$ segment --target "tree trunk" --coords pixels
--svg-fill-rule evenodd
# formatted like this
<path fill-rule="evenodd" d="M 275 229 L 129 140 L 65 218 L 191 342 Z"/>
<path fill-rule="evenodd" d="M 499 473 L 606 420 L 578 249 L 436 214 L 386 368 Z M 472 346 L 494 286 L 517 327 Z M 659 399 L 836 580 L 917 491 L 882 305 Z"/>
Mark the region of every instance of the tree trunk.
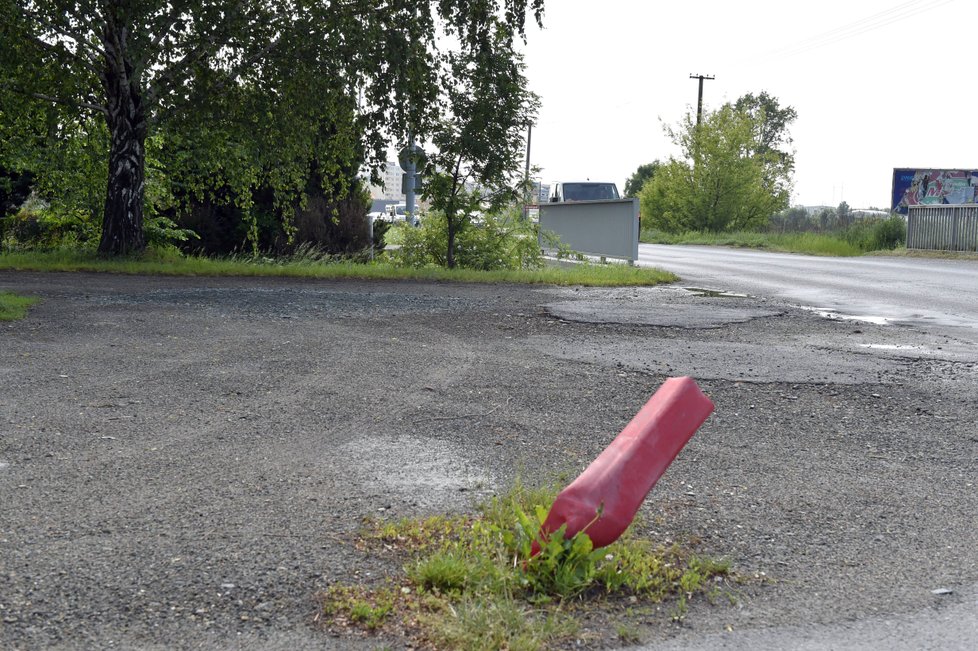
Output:
<path fill-rule="evenodd" d="M 447 247 L 446 264 L 448 269 L 454 269 L 456 265 L 455 262 L 454 250 L 455 246 L 456 226 L 455 219 L 453 214 L 447 214 Z"/>
<path fill-rule="evenodd" d="M 133 70 L 126 47 L 126 28 L 111 19 L 106 26 L 104 44 L 108 55 L 106 63 L 105 84 L 107 104 L 107 125 L 111 137 L 107 191 L 103 217 L 102 234 L 98 250 L 100 255 L 122 255 L 141 252 L 146 246 L 143 218 L 143 206 L 145 191 L 145 141 L 147 133 L 146 117 L 137 83 L 132 77 Z"/>

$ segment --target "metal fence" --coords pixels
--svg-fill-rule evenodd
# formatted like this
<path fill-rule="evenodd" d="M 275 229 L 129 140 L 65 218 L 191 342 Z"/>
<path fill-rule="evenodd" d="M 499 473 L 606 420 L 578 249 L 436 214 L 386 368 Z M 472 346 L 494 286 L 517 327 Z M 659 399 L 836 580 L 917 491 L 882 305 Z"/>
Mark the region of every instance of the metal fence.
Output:
<path fill-rule="evenodd" d="M 978 205 L 915 205 L 909 207 L 907 230 L 907 249 L 930 249 L 954 251 L 978 251 Z"/>
<path fill-rule="evenodd" d="M 638 258 L 639 218 L 639 199 L 620 199 L 616 200 L 581 201 L 548 203 L 539 205 L 540 246 L 547 251 L 549 245 L 544 234 L 551 233 L 557 236 L 562 244 L 577 252 L 593 256 L 624 259 L 634 263 Z"/>

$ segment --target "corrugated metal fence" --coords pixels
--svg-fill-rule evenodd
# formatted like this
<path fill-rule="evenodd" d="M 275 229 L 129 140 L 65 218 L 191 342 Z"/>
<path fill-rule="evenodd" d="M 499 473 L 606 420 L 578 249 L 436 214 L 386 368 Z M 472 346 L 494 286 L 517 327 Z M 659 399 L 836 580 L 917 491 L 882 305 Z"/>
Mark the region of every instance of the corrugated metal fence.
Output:
<path fill-rule="evenodd" d="M 907 230 L 907 249 L 932 249 L 954 251 L 978 251 L 978 205 L 917 205 L 909 207 Z"/>

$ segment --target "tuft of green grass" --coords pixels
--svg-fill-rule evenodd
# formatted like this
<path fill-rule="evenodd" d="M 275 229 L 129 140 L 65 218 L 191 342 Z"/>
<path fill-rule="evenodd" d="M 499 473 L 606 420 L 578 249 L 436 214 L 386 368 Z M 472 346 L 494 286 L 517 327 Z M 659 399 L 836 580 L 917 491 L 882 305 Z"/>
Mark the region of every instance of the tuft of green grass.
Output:
<path fill-rule="evenodd" d="M 465 597 L 452 605 L 448 613 L 429 613 L 422 616 L 419 621 L 427 630 L 425 638 L 441 649 L 466 649 L 533 651 L 547 648 L 552 642 L 573 637 L 579 630 L 579 623 L 570 614 L 556 610 L 530 609 L 511 599 L 486 599 Z"/>
<path fill-rule="evenodd" d="M 337 585 L 330 588 L 322 595 L 323 611 L 327 616 L 342 620 L 370 631 L 375 631 L 381 627 L 394 608 L 395 602 L 394 591 L 389 589 L 369 591 L 361 588 Z"/>
<path fill-rule="evenodd" d="M 446 552 L 437 552 L 431 556 L 419 559 L 406 569 L 407 578 L 415 585 L 425 590 L 448 593 L 459 592 L 464 592 L 471 578 L 485 571 L 475 566 L 477 561 L 455 551 Z"/>
<path fill-rule="evenodd" d="M 638 644 L 641 640 L 641 633 L 639 629 L 633 625 L 627 622 L 622 622 L 617 624 L 616 625 L 616 635 L 621 642 L 631 645 Z"/>
<path fill-rule="evenodd" d="M 20 319 L 25 317 L 29 307 L 36 303 L 39 299 L 32 297 L 21 296 L 10 292 L 0 292 L 0 321 L 11 321 Z"/>
<path fill-rule="evenodd" d="M 430 281 L 441 282 L 539 284 L 569 286 L 646 286 L 677 281 L 677 276 L 661 270 L 621 264 L 588 264 L 567 266 L 550 266 L 538 269 L 484 271 L 436 267 L 412 268 L 399 267 L 381 261 L 362 263 L 345 260 L 333 260 L 315 256 L 277 259 L 257 256 L 222 258 L 186 256 L 174 251 L 151 251 L 139 256 L 115 258 L 101 258 L 93 253 L 73 250 L 56 250 L 41 252 L 12 251 L 0 254 L 0 270 L 44 271 L 49 272 L 94 272 L 147 275 L 277 277 L 339 279 Z"/>
<path fill-rule="evenodd" d="M 365 586 L 335 587 L 322 606 L 328 621 L 338 626 L 358 625 L 370 631 L 389 626 L 396 631 L 407 631 L 417 643 L 448 649 L 542 649 L 561 644 L 578 633 L 577 612 L 591 605 L 620 611 L 624 603 L 627 614 L 633 612 L 631 604 L 652 604 L 673 600 L 676 620 L 685 616 L 688 600 L 699 594 L 717 595 L 730 571 L 729 564 L 694 555 L 675 544 L 665 546 L 637 536 L 631 529 L 614 544 L 595 551 L 586 532 L 566 539 L 561 530 L 542 540 L 538 533 L 557 492 L 554 487 L 532 488 L 517 482 L 511 490 L 482 504 L 474 515 L 436 516 L 387 522 L 366 519 L 357 544 L 363 551 L 403 558 L 403 575 L 393 581 L 400 589 L 381 588 L 377 594 Z M 388 597 L 377 595 L 394 595 L 394 606 L 376 621 L 355 614 L 354 606 L 375 608 Z M 632 640 L 638 633 L 623 625 L 614 630 L 609 622 L 609 637 L 617 630 L 618 638 Z M 530 556 L 533 542 L 540 546 L 540 554 Z M 374 629 L 362 622 L 376 622 Z"/>

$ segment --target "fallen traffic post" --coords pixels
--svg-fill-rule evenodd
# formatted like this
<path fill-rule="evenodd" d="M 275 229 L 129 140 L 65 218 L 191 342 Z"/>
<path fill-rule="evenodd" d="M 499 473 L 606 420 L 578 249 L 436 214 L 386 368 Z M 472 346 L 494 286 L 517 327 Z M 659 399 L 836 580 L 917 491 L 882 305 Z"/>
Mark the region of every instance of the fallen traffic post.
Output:
<path fill-rule="evenodd" d="M 543 540 L 566 524 L 564 535 L 568 538 L 583 530 L 589 535 L 594 548 L 604 547 L 617 540 L 630 524 L 646 496 L 681 450 L 714 409 L 713 404 L 690 377 L 668 378 L 631 421 L 579 477 L 558 494 L 541 528 L 539 539 Z M 540 547 L 534 542 L 532 554 L 538 553 Z"/>

